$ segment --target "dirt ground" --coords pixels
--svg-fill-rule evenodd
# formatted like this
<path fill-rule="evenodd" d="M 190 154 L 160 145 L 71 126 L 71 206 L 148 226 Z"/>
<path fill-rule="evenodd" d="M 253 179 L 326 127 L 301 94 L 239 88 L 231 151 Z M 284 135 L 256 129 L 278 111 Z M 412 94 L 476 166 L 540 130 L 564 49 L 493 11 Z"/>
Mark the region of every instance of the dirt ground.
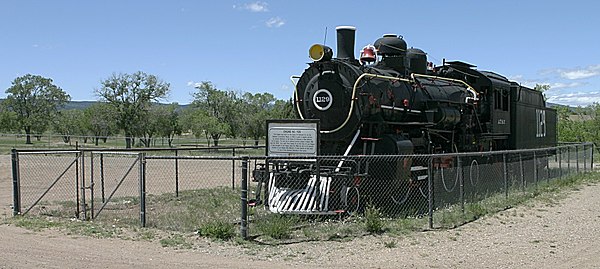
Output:
<path fill-rule="evenodd" d="M 0 226 L 0 268 L 75 268 L 87 266 L 104 268 L 194 268 L 361 268 L 600 268 L 600 189 L 600 185 L 590 185 L 573 192 L 557 205 L 524 206 L 507 210 L 494 216 L 484 218 L 452 230 L 429 231 L 402 237 L 369 236 L 344 242 L 309 242 L 278 246 L 238 246 L 220 243 L 204 243 L 192 249 L 182 250 L 161 247 L 158 242 L 138 241 L 115 239 L 99 239 L 69 235 L 53 230 L 34 232 L 5 224 Z M 9 156 L 0 156 L 0 221 L 11 216 L 12 188 Z"/>

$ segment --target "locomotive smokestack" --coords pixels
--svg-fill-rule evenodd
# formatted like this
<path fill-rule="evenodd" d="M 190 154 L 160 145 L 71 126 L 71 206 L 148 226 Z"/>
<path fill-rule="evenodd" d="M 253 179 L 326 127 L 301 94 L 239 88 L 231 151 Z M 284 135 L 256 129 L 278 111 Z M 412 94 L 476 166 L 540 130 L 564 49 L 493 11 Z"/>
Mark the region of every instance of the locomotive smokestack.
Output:
<path fill-rule="evenodd" d="M 352 26 L 336 26 L 337 36 L 337 58 L 342 59 L 355 60 L 354 52 L 355 40 L 355 34 L 356 28 Z"/>

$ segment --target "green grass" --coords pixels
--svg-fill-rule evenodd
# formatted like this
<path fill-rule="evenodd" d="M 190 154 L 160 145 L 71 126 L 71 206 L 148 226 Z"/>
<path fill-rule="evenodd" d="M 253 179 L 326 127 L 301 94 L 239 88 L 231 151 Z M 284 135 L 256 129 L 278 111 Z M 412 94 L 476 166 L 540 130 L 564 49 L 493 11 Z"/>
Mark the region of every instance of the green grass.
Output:
<path fill-rule="evenodd" d="M 291 238 L 292 234 L 292 227 L 299 222 L 299 218 L 296 216 L 290 216 L 275 214 L 270 214 L 260 219 L 253 225 L 257 231 L 273 239 L 287 239 Z"/>
<path fill-rule="evenodd" d="M 216 221 L 208 222 L 202 224 L 198 230 L 199 235 L 219 240 L 229 240 L 235 236 L 235 226 L 231 223 L 226 222 L 221 220 Z"/>
<path fill-rule="evenodd" d="M 0 134 L 0 154 L 9 154 L 12 148 L 25 149 L 75 149 L 76 145 L 80 148 L 125 148 L 125 137 L 109 137 L 106 142 L 100 139 L 97 147 L 94 143 L 94 140 L 90 137 L 85 144 L 83 137 L 72 137 L 71 143 L 65 143 L 60 135 L 44 133 L 39 141 L 35 136 L 30 137 L 32 144 L 25 144 L 26 139 L 24 134 Z M 173 142 L 173 147 L 207 147 L 208 145 L 206 138 L 196 138 L 190 135 L 182 135 L 176 137 Z M 219 146 L 243 146 L 241 145 L 251 146 L 255 145 L 253 141 L 244 141 L 240 139 L 232 139 L 224 138 L 219 141 Z M 236 149 L 236 155 L 264 155 L 265 149 Z M 193 154 L 195 155 L 214 156 L 212 155 L 225 156 L 231 156 L 231 150 L 222 150 L 218 151 L 197 151 L 202 154 Z M 164 139 L 157 138 L 151 146 L 153 148 L 162 148 L 169 149 L 168 142 Z M 144 148 L 138 144 L 139 140 L 135 139 L 136 143 L 133 148 Z M 265 145 L 264 141 L 260 141 L 259 145 Z"/>
<path fill-rule="evenodd" d="M 364 224 L 366 232 L 370 233 L 371 234 L 380 234 L 384 232 L 385 225 L 383 220 L 382 219 L 382 215 L 379 209 L 373 206 L 374 205 L 370 205 L 365 209 L 364 218 Z"/>
<path fill-rule="evenodd" d="M 149 229 L 139 229 L 139 200 L 128 197 L 116 199 L 115 205 L 102 212 L 100 218 L 91 222 L 56 217 L 64 214 L 14 217 L 6 221 L 17 226 L 36 231 L 47 229 L 60 229 L 69 234 L 105 238 L 113 237 L 155 241 L 166 247 L 189 248 L 193 246 L 192 233 L 219 241 L 228 241 L 235 244 L 241 242 L 237 235 L 240 205 L 239 191 L 224 187 L 221 188 L 182 191 L 178 198 L 173 194 L 151 195 L 147 197 L 147 222 Z M 366 206 L 364 213 L 344 217 L 338 216 L 315 217 L 282 215 L 269 213 L 261 207 L 251 209 L 249 232 L 254 240 L 274 245 L 305 241 L 348 241 L 363 236 L 384 234 L 393 238 L 381 243 L 384 248 L 396 248 L 394 237 L 409 237 L 416 232 L 428 229 L 428 216 L 397 218 L 384 217 L 378 207 Z M 568 195 L 569 191 L 578 189 L 587 184 L 596 184 L 600 182 L 600 173 L 588 173 L 542 183 L 524 190 L 520 189 L 511 189 L 507 199 L 503 193 L 489 195 L 481 201 L 465 204 L 463 211 L 460 205 L 452 205 L 436 210 L 433 215 L 434 227 L 446 229 L 456 227 L 480 218 L 520 205 L 554 205 Z M 458 240 L 459 234 L 450 236 L 451 240 Z M 53 203 L 43 203 L 47 208 L 53 207 Z M 127 203 L 117 203 L 120 201 L 131 201 Z"/>
<path fill-rule="evenodd" d="M 397 246 L 396 241 L 391 240 L 391 241 L 384 242 L 384 246 L 387 248 L 396 248 Z"/>
<path fill-rule="evenodd" d="M 159 242 L 160 243 L 162 247 L 168 247 L 182 249 L 188 249 L 192 248 L 193 244 L 188 241 L 183 235 L 179 234 L 175 234 L 169 236 L 165 238 L 160 239 Z"/>

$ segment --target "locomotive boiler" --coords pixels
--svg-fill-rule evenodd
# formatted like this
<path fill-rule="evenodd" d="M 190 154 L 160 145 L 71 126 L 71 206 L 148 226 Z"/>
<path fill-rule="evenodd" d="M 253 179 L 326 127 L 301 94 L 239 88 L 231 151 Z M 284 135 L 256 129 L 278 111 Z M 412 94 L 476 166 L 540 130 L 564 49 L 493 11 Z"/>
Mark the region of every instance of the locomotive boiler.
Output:
<path fill-rule="evenodd" d="M 356 28 L 349 26 L 336 27 L 337 35 L 337 56 L 333 58 L 333 49 L 321 44 L 315 44 L 308 50 L 312 61 L 302 75 L 295 78 L 294 96 L 295 108 L 300 119 L 320 121 L 320 156 L 345 156 L 406 155 L 503 150 L 552 146 L 556 144 L 556 111 L 547 107 L 542 94 L 495 73 L 477 70 L 474 65 L 458 61 L 444 62 L 437 67 L 428 61 L 426 53 L 420 49 L 409 47 L 401 35 L 386 34 L 361 50 L 357 58 L 354 54 Z M 367 197 L 371 203 L 384 203 L 388 200 L 398 201 L 399 193 L 407 193 L 427 178 L 427 164 L 405 159 L 401 162 L 381 161 L 349 166 L 350 162 L 317 160 L 313 164 L 288 160 L 276 165 L 263 177 L 269 191 L 266 202 L 272 212 L 317 213 L 355 210 L 359 208 L 358 201 Z M 315 203 L 300 203 L 312 197 Z"/>

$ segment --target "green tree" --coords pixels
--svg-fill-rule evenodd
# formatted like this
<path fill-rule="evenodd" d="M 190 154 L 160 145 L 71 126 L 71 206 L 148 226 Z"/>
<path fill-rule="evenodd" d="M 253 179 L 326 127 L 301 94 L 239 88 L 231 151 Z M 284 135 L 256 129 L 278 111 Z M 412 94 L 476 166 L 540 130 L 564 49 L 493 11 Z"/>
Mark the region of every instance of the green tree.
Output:
<path fill-rule="evenodd" d="M 292 98 L 287 101 L 283 100 L 276 100 L 274 104 L 273 109 L 271 113 L 271 117 L 275 119 L 297 119 L 298 117 L 294 108 L 293 102 Z"/>
<path fill-rule="evenodd" d="M 195 87 L 198 91 L 193 94 L 194 100 L 192 104 L 194 108 L 207 112 L 203 120 L 211 124 L 204 124 L 202 125 L 208 129 L 205 129 L 212 138 L 215 146 L 218 146 L 218 142 L 222 135 L 231 134 L 236 137 L 235 131 L 232 133 L 231 123 L 236 120 L 236 108 L 239 103 L 235 102 L 235 93 L 217 90 L 211 82 L 206 81 Z M 200 113 L 195 116 L 199 117 Z"/>
<path fill-rule="evenodd" d="M 244 134 L 245 137 L 253 139 L 255 145 L 258 145 L 259 140 L 266 136 L 266 121 L 269 119 L 289 119 L 294 118 L 293 107 L 291 101 L 278 100 L 271 93 L 257 93 L 255 94 L 247 93 L 243 95 L 244 105 Z"/>
<path fill-rule="evenodd" d="M 91 135 L 93 137 L 95 146 L 98 146 L 99 140 L 101 139 L 106 142 L 107 137 L 114 134 L 118 132 L 118 127 L 115 121 L 118 115 L 118 114 L 114 107 L 107 103 L 102 102 L 96 103 L 84 109 L 83 114 L 83 118 L 82 123 L 84 127 L 84 132 Z"/>
<path fill-rule="evenodd" d="M 230 126 L 224 122 L 220 121 L 215 117 L 210 115 L 207 111 L 201 109 L 195 108 L 188 108 L 185 112 L 183 116 L 184 122 L 184 128 L 191 131 L 197 139 L 198 138 L 205 136 L 207 140 L 207 145 L 210 146 L 212 140 L 214 141 L 214 145 L 218 147 L 218 141 L 221 134 L 228 133 Z"/>
<path fill-rule="evenodd" d="M 114 74 L 105 80 L 101 82 L 102 87 L 96 90 L 96 94 L 100 97 L 101 101 L 104 101 L 113 106 L 117 113 L 116 122 L 118 127 L 125 132 L 126 147 L 131 148 L 135 136 L 140 136 L 141 132 L 141 128 L 145 123 L 147 119 L 148 111 L 152 102 L 156 102 L 168 95 L 170 85 L 162 81 L 157 77 L 140 71 L 132 74 Z"/>
<path fill-rule="evenodd" d="M 181 128 L 178 121 L 178 104 L 175 103 L 170 105 L 165 105 L 153 104 L 149 110 L 147 111 L 148 115 L 144 125 L 140 127 L 142 133 L 141 142 L 147 147 L 151 146 L 153 139 L 157 136 L 163 137 L 168 139 L 169 146 L 171 146 L 175 135 L 181 134 Z"/>
<path fill-rule="evenodd" d="M 32 131 L 41 131 L 45 130 L 60 107 L 70 100 L 70 96 L 60 88 L 53 84 L 52 79 L 36 75 L 28 74 L 17 78 L 12 82 L 12 86 L 6 90 L 7 98 L 3 103 L 8 110 L 14 112 L 16 117 L 16 121 L 20 129 L 24 130 L 26 134 L 26 143 L 31 145 L 31 137 Z"/>
<path fill-rule="evenodd" d="M 266 135 L 266 120 L 271 118 L 271 116 L 276 98 L 271 93 L 258 93 L 254 94 L 250 93 L 243 94 L 243 99 L 245 104 L 244 115 L 245 113 L 244 122 L 246 127 L 244 133 L 245 137 L 252 138 L 255 145 L 258 145 L 259 140 Z"/>
<path fill-rule="evenodd" d="M 176 102 L 171 104 L 166 106 L 161 106 L 158 108 L 157 115 L 158 135 L 163 138 L 167 138 L 168 143 L 169 147 L 173 147 L 172 143 L 176 135 L 182 135 L 182 129 L 181 125 L 179 121 L 179 106 Z"/>
<path fill-rule="evenodd" d="M 551 86 L 547 84 L 537 84 L 534 86 L 534 90 L 541 92 L 544 98 L 545 101 L 546 99 L 546 97 L 545 92 L 549 90 L 550 90 Z"/>
<path fill-rule="evenodd" d="M 5 132 L 12 132 L 17 131 L 21 128 L 16 124 L 17 122 L 17 114 L 4 108 L 4 105 L 0 105 L 0 131 Z"/>
<path fill-rule="evenodd" d="M 83 126 L 82 124 L 84 112 L 82 110 L 74 109 L 69 110 L 64 110 L 58 111 L 54 119 L 53 124 L 53 130 L 62 136 L 65 143 L 71 143 L 71 136 L 81 134 L 82 132 Z"/>

